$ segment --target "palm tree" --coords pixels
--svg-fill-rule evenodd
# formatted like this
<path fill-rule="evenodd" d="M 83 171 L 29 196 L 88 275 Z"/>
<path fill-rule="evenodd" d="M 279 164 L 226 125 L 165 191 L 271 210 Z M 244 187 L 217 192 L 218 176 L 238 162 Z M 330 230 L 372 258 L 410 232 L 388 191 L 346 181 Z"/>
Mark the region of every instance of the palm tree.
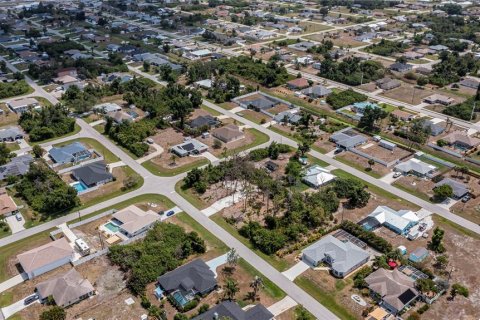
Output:
<path fill-rule="evenodd" d="M 255 277 L 251 283 L 250 282 L 250 286 L 253 290 L 253 299 L 257 299 L 256 298 L 258 294 L 259 289 L 264 287 L 262 286 L 264 286 L 262 278 L 258 276 L 255 276 Z"/>
<path fill-rule="evenodd" d="M 368 162 L 370 170 L 372 169 L 372 167 L 375 163 L 376 162 L 372 159 L 369 159 Z"/>
<path fill-rule="evenodd" d="M 233 300 L 235 296 L 239 291 L 239 287 L 237 282 L 233 279 L 232 278 L 228 278 L 225 285 L 225 294 L 228 300 Z"/>

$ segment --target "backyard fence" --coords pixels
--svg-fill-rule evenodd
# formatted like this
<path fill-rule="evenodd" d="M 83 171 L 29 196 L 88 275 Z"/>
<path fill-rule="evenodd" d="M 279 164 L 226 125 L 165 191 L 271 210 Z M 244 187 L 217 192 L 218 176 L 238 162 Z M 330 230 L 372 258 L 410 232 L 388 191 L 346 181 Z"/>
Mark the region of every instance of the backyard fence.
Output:
<path fill-rule="evenodd" d="M 457 158 L 463 158 L 463 155 L 458 153 L 441 147 L 437 145 L 432 143 L 429 143 L 426 145 L 438 151 L 444 152 L 448 154 Z"/>

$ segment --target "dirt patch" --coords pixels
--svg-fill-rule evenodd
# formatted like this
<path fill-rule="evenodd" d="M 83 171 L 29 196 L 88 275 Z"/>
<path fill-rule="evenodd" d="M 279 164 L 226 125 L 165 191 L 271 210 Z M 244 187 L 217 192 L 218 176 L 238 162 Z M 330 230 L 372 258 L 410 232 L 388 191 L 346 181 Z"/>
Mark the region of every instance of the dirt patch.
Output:
<path fill-rule="evenodd" d="M 412 153 L 399 147 L 395 147 L 392 151 L 381 146 L 377 143 L 374 144 L 366 148 L 362 148 L 362 146 L 357 147 L 358 150 L 362 152 L 370 155 L 380 160 L 384 161 L 388 163 L 398 160 L 403 159 L 411 155 Z"/>
<path fill-rule="evenodd" d="M 400 186 L 411 191 L 416 194 L 422 194 L 429 198 L 433 196 L 433 192 L 432 190 L 436 184 L 432 181 L 427 179 L 421 178 L 414 176 L 402 176 L 394 182 L 394 185 Z"/>
<path fill-rule="evenodd" d="M 383 176 L 391 172 L 391 170 L 382 164 L 376 163 L 372 166 L 368 163 L 368 159 L 348 151 L 342 153 L 335 157 L 337 159 L 342 159 L 346 162 L 354 165 L 359 168 L 364 168 L 365 171 L 371 168 L 370 172 L 379 176 Z"/>
<path fill-rule="evenodd" d="M 423 89 L 417 89 L 413 86 L 408 84 L 402 83 L 401 87 L 386 91 L 380 95 L 387 97 L 404 102 L 414 104 L 414 105 L 422 103 L 424 98 L 425 98 L 435 93 L 429 90 Z"/>

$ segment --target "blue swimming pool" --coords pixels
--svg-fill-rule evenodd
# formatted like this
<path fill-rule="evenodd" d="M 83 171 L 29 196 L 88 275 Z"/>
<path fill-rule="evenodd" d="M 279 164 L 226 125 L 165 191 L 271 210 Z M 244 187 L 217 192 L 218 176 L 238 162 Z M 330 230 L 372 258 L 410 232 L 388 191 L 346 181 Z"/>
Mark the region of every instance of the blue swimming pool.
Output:
<path fill-rule="evenodd" d="M 111 222 L 109 222 L 103 226 L 109 230 L 114 233 L 118 232 L 119 228 L 120 227 L 115 224 Z"/>
<path fill-rule="evenodd" d="M 74 183 L 71 186 L 75 188 L 77 191 L 78 192 L 82 192 L 88 189 L 88 186 L 83 183 L 84 182 L 79 181 Z"/>
<path fill-rule="evenodd" d="M 177 291 L 172 294 L 172 295 L 175 300 L 179 305 L 183 307 L 185 304 L 189 302 L 180 291 Z"/>

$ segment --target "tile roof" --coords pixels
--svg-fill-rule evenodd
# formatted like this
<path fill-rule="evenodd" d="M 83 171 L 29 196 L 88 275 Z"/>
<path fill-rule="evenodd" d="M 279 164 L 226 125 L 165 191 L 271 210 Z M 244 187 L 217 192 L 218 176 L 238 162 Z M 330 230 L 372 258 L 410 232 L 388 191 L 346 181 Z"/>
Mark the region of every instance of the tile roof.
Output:
<path fill-rule="evenodd" d="M 41 246 L 20 254 L 17 257 L 24 271 L 28 273 L 43 267 L 51 263 L 56 261 L 61 260 L 67 257 L 73 257 L 74 251 L 65 238 L 62 238 L 57 240 L 53 241 Z"/>
<path fill-rule="evenodd" d="M 124 230 L 130 234 L 134 234 L 140 230 L 160 220 L 159 215 L 152 211 L 144 211 L 134 205 L 132 205 L 115 213 L 112 217 L 121 222 L 120 228 Z"/>

